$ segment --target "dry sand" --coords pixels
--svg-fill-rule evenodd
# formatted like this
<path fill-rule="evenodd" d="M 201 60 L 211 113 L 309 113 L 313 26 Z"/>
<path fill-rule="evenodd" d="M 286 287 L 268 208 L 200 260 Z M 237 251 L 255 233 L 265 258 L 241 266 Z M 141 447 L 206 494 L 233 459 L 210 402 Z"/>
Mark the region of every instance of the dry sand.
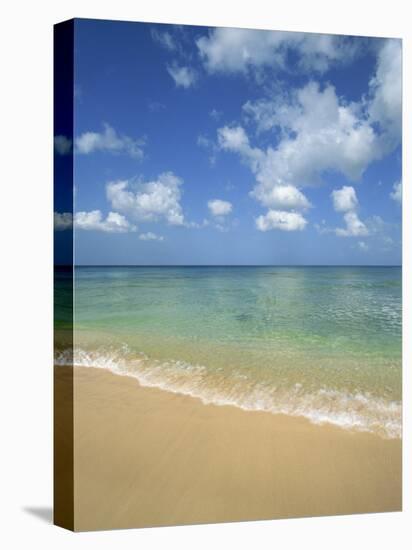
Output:
<path fill-rule="evenodd" d="M 328 425 L 316 426 L 303 419 L 260 412 L 246 412 L 231 406 L 204 405 L 197 399 L 151 388 L 141 387 L 136 380 L 94 368 L 76 368 L 74 379 L 74 530 L 88 530 L 234 521 L 373 512 L 396 511 L 401 509 L 401 440 L 385 440 L 372 434 L 353 433 Z M 66 368 L 57 367 L 57 377 L 61 378 Z"/>

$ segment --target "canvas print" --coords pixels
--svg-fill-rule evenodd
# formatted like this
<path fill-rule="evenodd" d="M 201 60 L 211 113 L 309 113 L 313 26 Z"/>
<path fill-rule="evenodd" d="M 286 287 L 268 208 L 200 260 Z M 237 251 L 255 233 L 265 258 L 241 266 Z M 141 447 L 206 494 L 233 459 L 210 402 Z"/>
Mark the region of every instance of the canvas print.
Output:
<path fill-rule="evenodd" d="M 402 270 L 402 132 L 401 39 L 113 21 L 76 19 L 55 26 L 55 119 L 54 142 L 55 196 L 55 523 L 76 531 L 399 511 L 402 507 Z"/>

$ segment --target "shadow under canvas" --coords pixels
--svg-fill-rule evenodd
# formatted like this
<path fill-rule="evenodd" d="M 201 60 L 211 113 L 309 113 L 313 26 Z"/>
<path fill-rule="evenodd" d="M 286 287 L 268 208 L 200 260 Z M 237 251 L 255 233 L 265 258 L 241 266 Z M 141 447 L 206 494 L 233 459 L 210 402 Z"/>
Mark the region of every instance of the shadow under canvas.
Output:
<path fill-rule="evenodd" d="M 53 518 L 53 511 L 52 507 L 42 506 L 28 506 L 23 508 L 25 512 L 33 516 L 38 518 L 40 520 L 49 524 L 52 524 Z"/>

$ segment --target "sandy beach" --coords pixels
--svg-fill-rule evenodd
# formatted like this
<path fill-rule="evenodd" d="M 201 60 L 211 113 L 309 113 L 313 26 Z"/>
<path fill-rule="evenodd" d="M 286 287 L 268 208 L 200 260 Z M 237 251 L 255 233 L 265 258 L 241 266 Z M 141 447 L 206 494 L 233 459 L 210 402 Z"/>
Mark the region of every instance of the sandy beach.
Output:
<path fill-rule="evenodd" d="M 317 426 L 304 419 L 257 412 L 248 412 L 229 406 L 204 405 L 200 400 L 152 388 L 141 387 L 136 380 L 93 368 L 76 368 L 74 379 L 74 530 L 90 530 L 282 518 L 292 517 L 396 511 L 401 509 L 401 443 L 399 439 L 387 440 L 371 434 L 349 432 L 329 425 Z M 56 367 L 58 378 L 63 379 L 65 367 Z"/>

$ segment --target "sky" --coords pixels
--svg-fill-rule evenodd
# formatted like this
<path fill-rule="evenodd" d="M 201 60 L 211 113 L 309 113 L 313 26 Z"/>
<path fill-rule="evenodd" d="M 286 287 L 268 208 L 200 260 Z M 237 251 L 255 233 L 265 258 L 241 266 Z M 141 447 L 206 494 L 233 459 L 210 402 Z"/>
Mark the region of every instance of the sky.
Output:
<path fill-rule="evenodd" d="M 56 164 L 74 154 L 74 213 L 55 211 L 55 231 L 75 230 L 75 262 L 80 265 L 399 265 L 401 261 L 402 164 L 401 155 L 402 100 L 401 95 L 401 40 L 318 34 L 86 20 L 75 20 L 74 45 L 74 136 L 54 135 Z"/>

